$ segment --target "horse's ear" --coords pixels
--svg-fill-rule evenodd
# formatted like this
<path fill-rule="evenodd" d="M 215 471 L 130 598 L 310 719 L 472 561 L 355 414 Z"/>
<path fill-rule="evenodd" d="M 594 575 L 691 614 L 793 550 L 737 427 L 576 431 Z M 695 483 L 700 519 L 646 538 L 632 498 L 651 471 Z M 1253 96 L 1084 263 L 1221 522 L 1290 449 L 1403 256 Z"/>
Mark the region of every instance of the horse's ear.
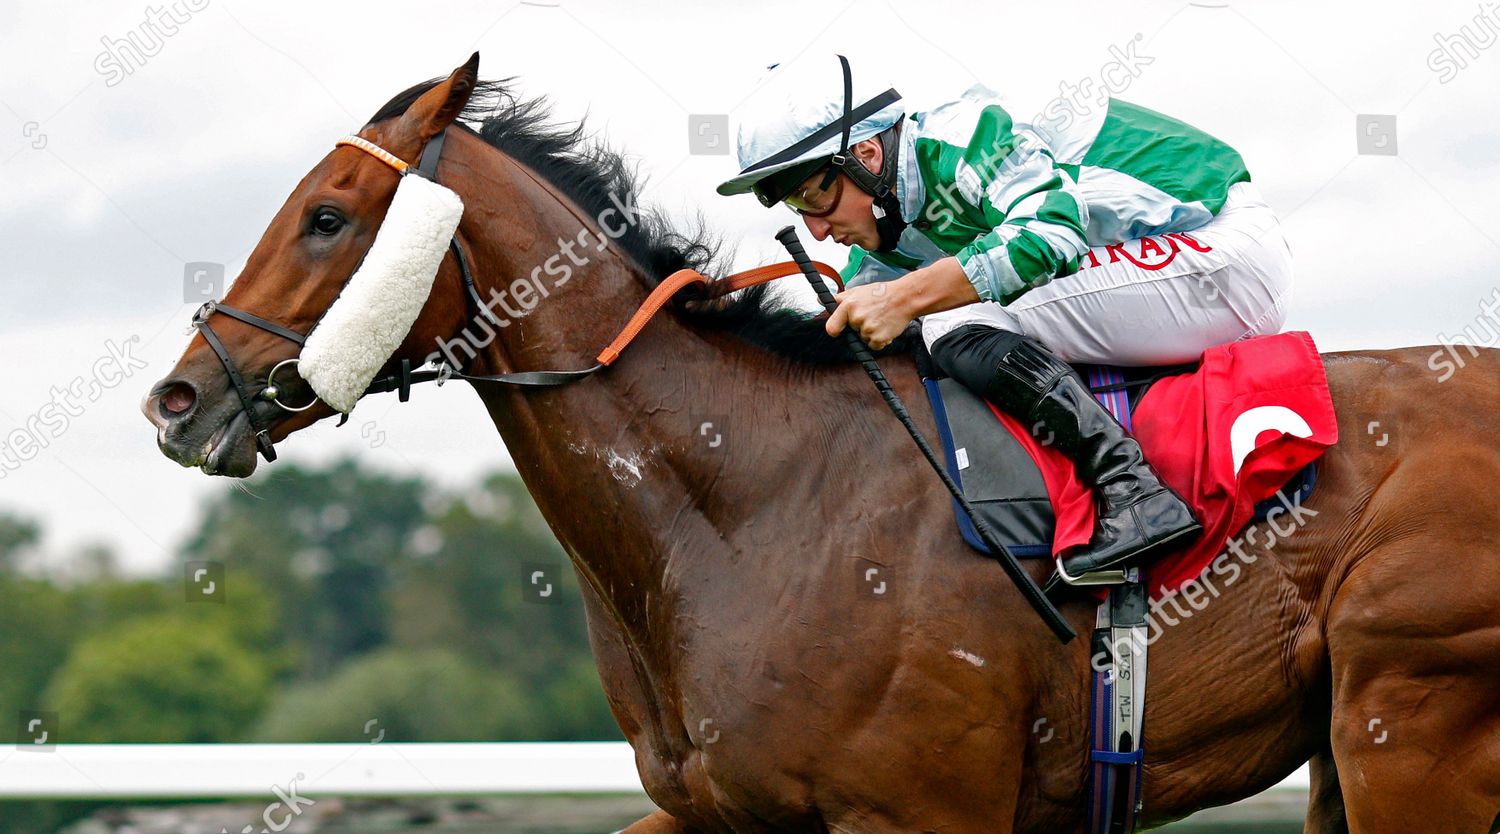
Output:
<path fill-rule="evenodd" d="M 478 83 L 479 52 L 475 52 L 463 65 L 455 69 L 446 80 L 438 84 L 418 98 L 402 117 L 400 125 L 403 143 L 409 142 L 418 147 L 423 145 L 454 122 L 468 102 Z"/>

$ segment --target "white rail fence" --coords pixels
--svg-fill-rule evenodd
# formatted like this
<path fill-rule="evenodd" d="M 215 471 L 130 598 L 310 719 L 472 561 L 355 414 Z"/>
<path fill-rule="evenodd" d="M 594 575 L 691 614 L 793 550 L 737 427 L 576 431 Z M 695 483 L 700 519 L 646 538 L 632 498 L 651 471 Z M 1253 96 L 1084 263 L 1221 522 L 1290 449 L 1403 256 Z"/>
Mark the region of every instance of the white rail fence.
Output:
<path fill-rule="evenodd" d="M 50 747 L 17 745 L 0 753 L 0 799 L 82 799 L 86 798 L 155 799 L 265 797 L 294 783 L 298 794 L 314 796 L 486 796 L 524 794 L 643 794 L 631 747 L 623 742 L 471 743 L 377 743 L 334 744 L 61 744 Z M 1306 791 L 1309 777 L 1305 766 L 1275 788 Z"/>
<path fill-rule="evenodd" d="M 577 743 L 378 743 L 266 744 L 59 744 L 52 748 L 13 747 L 0 753 L 0 798 L 63 799 L 100 798 L 215 798 L 264 797 L 295 782 L 299 794 L 319 796 L 443 796 L 565 793 L 594 794 L 643 793 L 630 746 L 621 742 Z"/>

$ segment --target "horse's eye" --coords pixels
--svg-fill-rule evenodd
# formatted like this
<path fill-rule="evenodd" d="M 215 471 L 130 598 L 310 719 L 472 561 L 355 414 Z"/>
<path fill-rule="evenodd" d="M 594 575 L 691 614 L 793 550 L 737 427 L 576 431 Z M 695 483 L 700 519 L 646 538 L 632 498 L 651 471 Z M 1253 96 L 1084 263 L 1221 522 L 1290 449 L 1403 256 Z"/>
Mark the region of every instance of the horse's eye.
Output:
<path fill-rule="evenodd" d="M 323 236 L 332 236 L 342 229 L 345 223 L 344 219 L 336 213 L 330 210 L 325 209 L 317 212 L 312 219 L 311 228 L 314 233 Z"/>

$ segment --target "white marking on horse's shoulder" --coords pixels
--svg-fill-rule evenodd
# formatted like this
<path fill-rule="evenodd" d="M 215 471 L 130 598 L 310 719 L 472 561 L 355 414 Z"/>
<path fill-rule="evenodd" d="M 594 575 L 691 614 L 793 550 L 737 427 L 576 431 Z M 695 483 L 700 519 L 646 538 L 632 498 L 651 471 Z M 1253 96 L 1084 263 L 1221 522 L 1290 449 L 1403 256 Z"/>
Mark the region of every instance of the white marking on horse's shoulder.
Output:
<path fill-rule="evenodd" d="M 611 448 L 608 452 L 607 464 L 613 477 L 617 480 L 631 487 L 637 485 L 642 479 L 641 471 L 642 457 L 639 452 L 632 452 L 627 456 L 622 456 Z"/>
<path fill-rule="evenodd" d="M 982 668 L 988 662 L 982 657 L 967 651 L 961 648 L 956 647 L 949 651 L 949 655 L 953 657 L 967 662 L 975 666 Z"/>

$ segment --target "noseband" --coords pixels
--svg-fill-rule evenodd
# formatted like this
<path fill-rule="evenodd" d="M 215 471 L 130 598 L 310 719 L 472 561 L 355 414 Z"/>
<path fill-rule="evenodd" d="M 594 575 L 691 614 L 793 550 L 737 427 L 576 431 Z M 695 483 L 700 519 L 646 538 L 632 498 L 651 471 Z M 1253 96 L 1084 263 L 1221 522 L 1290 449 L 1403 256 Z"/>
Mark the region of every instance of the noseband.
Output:
<path fill-rule="evenodd" d="M 258 448 L 268 461 L 276 460 L 276 453 L 269 435 L 269 427 L 255 407 L 256 398 L 272 402 L 290 411 L 299 411 L 311 406 L 316 400 L 294 410 L 279 401 L 279 390 L 272 381 L 276 370 L 287 362 L 278 363 L 268 375 L 266 385 L 257 393 L 252 393 L 227 350 L 207 320 L 216 313 L 221 313 L 289 340 L 300 346 L 304 344 L 305 336 L 255 315 L 214 301 L 204 303 L 194 315 L 192 324 L 202 335 L 221 362 L 238 396 L 242 408 L 253 431 Z"/>

